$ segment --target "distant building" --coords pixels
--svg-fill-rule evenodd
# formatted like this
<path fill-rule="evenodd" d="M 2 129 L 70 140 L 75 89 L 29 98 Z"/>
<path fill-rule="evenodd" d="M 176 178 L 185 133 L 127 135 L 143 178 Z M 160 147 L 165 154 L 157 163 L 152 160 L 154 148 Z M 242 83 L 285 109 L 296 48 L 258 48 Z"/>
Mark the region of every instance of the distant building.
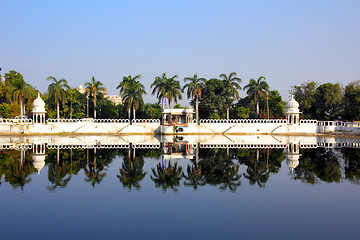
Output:
<path fill-rule="evenodd" d="M 115 105 L 122 104 L 122 98 L 120 96 L 114 95 L 106 95 L 105 98 L 106 98 L 115 104 Z"/>
<path fill-rule="evenodd" d="M 122 104 L 122 98 L 120 96 L 116 95 L 107 95 L 107 89 L 105 88 L 102 92 L 105 98 L 109 100 L 116 105 L 121 104 Z M 79 85 L 78 90 L 80 93 L 84 94 L 85 92 L 85 90 L 83 86 L 81 85 Z"/>

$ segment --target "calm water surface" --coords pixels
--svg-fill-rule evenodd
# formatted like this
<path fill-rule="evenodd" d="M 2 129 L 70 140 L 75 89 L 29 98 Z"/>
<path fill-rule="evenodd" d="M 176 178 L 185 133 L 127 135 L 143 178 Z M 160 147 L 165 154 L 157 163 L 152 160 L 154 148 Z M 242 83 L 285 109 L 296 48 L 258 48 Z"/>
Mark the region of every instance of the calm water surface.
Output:
<path fill-rule="evenodd" d="M 219 146 L 215 148 L 175 141 L 171 143 L 163 143 L 156 147 L 144 149 L 133 146 L 129 148 L 102 149 L 99 143 L 96 148 L 81 148 L 73 149 L 57 146 L 31 144 L 0 150 L 0 208 L 1 216 L 0 221 L 1 239 L 185 239 L 358 239 L 360 232 L 358 225 L 360 221 L 360 149 L 351 147 L 336 148 L 330 147 L 302 148 L 297 145 L 284 148 L 248 148 Z"/>

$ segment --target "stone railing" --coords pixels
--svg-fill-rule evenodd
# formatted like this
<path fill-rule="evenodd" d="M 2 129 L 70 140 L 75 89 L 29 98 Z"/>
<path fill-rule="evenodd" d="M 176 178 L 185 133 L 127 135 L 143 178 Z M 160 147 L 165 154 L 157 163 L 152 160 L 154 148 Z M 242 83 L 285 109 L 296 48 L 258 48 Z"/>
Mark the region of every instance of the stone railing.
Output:
<path fill-rule="evenodd" d="M 349 122 L 335 121 L 335 126 L 347 127 L 360 128 L 360 122 Z"/>
<path fill-rule="evenodd" d="M 158 119 L 134 119 L 130 122 L 135 123 L 153 123 L 160 124 L 160 120 Z"/>
<path fill-rule="evenodd" d="M 287 123 L 287 120 L 283 119 L 202 119 L 201 118 L 200 123 L 212 123 L 216 124 L 220 123 L 237 124 L 247 124 L 251 123 L 255 124 L 262 123 Z"/>
<path fill-rule="evenodd" d="M 32 123 L 32 119 L 22 118 L 24 119 L 14 119 L 0 118 L 0 124 L 7 124 L 11 123 L 20 124 L 30 124 Z"/>
<path fill-rule="evenodd" d="M 129 120 L 127 119 L 94 119 L 88 118 L 90 119 L 48 119 L 47 122 L 50 123 L 129 123 Z"/>
<path fill-rule="evenodd" d="M 300 119 L 300 124 L 316 124 L 319 122 L 316 120 L 312 120 L 302 119 L 301 121 Z"/>

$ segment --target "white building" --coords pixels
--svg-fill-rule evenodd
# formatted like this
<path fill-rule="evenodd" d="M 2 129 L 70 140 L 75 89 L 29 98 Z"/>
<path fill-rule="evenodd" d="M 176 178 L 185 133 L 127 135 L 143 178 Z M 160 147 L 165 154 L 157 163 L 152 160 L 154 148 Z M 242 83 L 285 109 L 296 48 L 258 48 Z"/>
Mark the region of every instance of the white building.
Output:
<path fill-rule="evenodd" d="M 120 96 L 116 95 L 107 95 L 107 90 L 106 87 L 104 91 L 102 91 L 102 92 L 105 98 L 109 100 L 114 104 L 116 105 L 121 104 L 122 104 L 122 98 Z M 85 90 L 83 86 L 81 85 L 79 85 L 78 90 L 80 93 L 84 94 L 85 92 Z"/>

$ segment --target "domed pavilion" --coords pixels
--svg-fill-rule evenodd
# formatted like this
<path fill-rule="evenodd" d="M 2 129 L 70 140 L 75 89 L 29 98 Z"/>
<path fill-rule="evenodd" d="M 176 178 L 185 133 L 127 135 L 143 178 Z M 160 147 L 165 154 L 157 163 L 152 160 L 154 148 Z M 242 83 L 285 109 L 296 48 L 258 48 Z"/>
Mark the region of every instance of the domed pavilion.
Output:
<path fill-rule="evenodd" d="M 32 113 L 33 111 L 33 123 L 45 123 L 45 116 L 46 112 L 45 107 L 45 102 L 41 99 L 40 94 L 41 93 L 38 93 L 38 97 L 33 101 L 33 108 L 34 106 Z"/>

